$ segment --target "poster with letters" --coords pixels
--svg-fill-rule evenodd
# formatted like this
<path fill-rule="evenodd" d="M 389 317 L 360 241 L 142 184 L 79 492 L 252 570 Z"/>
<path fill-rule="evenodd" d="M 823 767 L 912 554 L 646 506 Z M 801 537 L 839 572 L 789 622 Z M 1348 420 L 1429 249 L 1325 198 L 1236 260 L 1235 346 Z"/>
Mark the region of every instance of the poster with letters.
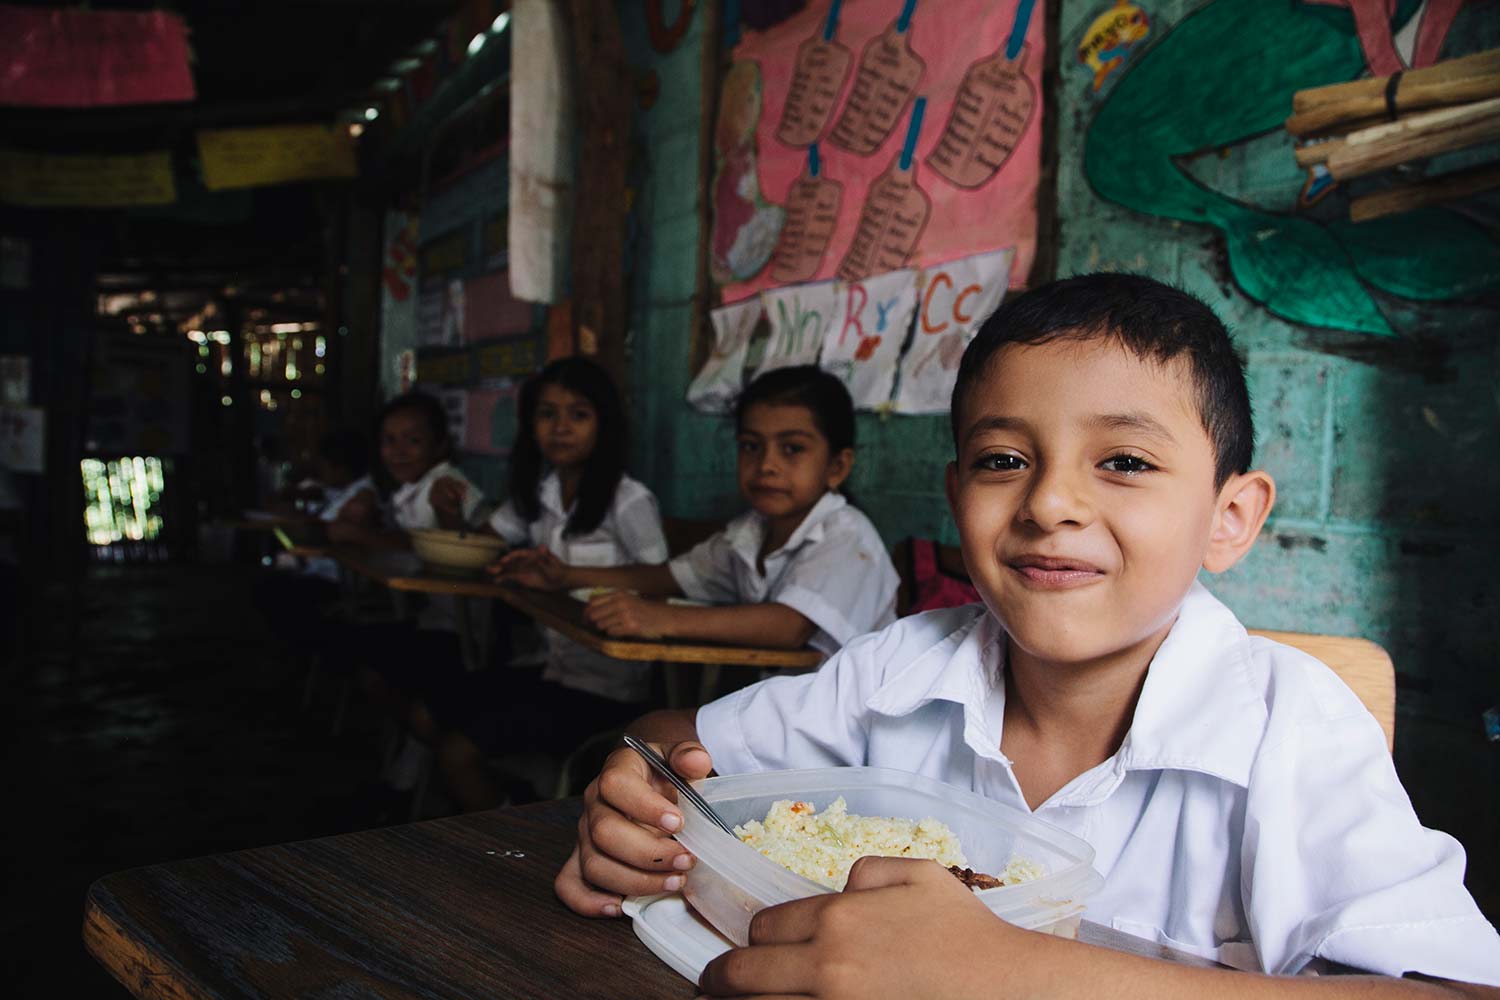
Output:
<path fill-rule="evenodd" d="M 759 297 L 753 297 L 742 302 L 713 310 L 710 315 L 714 331 L 714 344 L 712 353 L 687 390 L 687 401 L 700 412 L 723 414 L 731 412 L 736 398 L 743 387 L 745 364 L 751 337 L 764 315 L 763 305 Z"/>
<path fill-rule="evenodd" d="M 755 372 L 757 376 L 778 368 L 817 363 L 824 338 L 838 307 L 839 295 L 836 281 L 828 281 L 774 289 L 765 293 L 762 299 L 769 326 L 769 337 L 761 363 Z"/>
<path fill-rule="evenodd" d="M 861 282 L 839 283 L 838 306 L 823 345 L 819 365 L 844 380 L 858 409 L 879 409 L 889 404 L 896 377 L 901 350 L 917 304 L 918 272 L 912 269 L 902 269 L 873 277 Z"/>
<path fill-rule="evenodd" d="M 1009 285 L 1014 253 L 1008 249 L 968 257 L 924 270 L 911 346 L 902 358 L 895 410 L 908 414 L 948 412 L 952 390 L 961 356 L 978 328 L 1000 304 Z"/>

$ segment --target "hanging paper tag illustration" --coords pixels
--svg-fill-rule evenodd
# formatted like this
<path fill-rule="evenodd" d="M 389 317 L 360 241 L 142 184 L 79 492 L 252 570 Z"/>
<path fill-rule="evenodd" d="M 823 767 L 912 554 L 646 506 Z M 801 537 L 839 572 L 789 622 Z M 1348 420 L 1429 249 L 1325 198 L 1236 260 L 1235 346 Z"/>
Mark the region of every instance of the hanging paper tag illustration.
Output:
<path fill-rule="evenodd" d="M 1036 91 L 1022 69 L 1027 50 L 1024 40 L 1035 0 L 1021 0 L 1006 47 L 987 58 L 973 63 L 966 71 L 944 132 L 926 162 L 937 173 L 960 188 L 978 188 L 993 178 L 1007 161 L 1024 134 L 1036 107 Z"/>
<path fill-rule="evenodd" d="M 906 108 L 925 70 L 925 62 L 911 50 L 910 22 L 917 0 L 907 0 L 900 15 L 884 33 L 869 42 L 863 52 L 852 91 L 830 137 L 830 142 L 850 152 L 868 156 L 883 144 Z"/>
<path fill-rule="evenodd" d="M 873 274 L 900 269 L 911 258 L 931 213 L 931 200 L 917 184 L 916 167 L 913 156 L 926 106 L 926 98 L 918 98 L 914 103 L 907 135 L 902 151 L 885 172 L 871 184 L 851 245 L 838 270 L 838 276 L 847 281 L 860 281 Z"/>
<path fill-rule="evenodd" d="M 821 34 L 807 39 L 799 46 L 792 80 L 776 134 L 777 140 L 786 145 L 796 147 L 808 146 L 819 139 L 827 125 L 850 68 L 853 54 L 835 39 L 842 0 L 833 0 Z"/>
<path fill-rule="evenodd" d="M 779 283 L 794 283 L 810 280 L 819 270 L 837 223 L 843 188 L 840 183 L 822 176 L 818 144 L 809 147 L 808 168 L 792 185 L 785 203 L 786 220 L 772 260 L 772 278 Z"/>

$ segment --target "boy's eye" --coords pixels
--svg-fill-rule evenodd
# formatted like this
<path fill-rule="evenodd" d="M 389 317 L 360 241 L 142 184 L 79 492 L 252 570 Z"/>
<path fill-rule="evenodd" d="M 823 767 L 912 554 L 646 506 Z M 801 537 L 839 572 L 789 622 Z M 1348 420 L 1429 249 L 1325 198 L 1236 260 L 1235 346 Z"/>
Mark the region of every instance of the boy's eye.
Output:
<path fill-rule="evenodd" d="M 1017 471 L 1026 468 L 1027 464 L 1021 457 L 1010 453 L 999 452 L 982 455 L 974 461 L 972 468 L 978 471 L 1002 472 Z"/>
<path fill-rule="evenodd" d="M 750 440 L 740 440 L 738 443 L 739 452 L 749 454 L 758 450 L 758 443 Z"/>
<path fill-rule="evenodd" d="M 783 446 L 783 454 L 789 457 L 795 456 L 805 450 L 803 446 L 795 444 L 788 444 Z"/>
<path fill-rule="evenodd" d="M 1137 474 L 1154 470 L 1155 467 L 1145 460 L 1137 456 L 1126 453 L 1122 453 L 1107 459 L 1100 465 L 1108 471 L 1129 475 Z"/>

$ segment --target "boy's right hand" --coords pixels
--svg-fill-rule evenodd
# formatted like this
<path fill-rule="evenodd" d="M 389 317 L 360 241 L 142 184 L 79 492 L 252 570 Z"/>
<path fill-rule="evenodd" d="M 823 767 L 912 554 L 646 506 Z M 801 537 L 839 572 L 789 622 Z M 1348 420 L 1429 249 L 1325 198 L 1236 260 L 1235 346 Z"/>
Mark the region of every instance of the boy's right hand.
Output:
<path fill-rule="evenodd" d="M 611 754 L 599 776 L 586 789 L 578 843 L 554 881 L 555 892 L 568 907 L 585 916 L 619 916 L 622 897 L 680 890 L 694 859 L 672 836 L 683 824 L 674 789 L 635 752 L 627 748 Z M 689 781 L 708 776 L 712 768 L 711 757 L 700 742 L 686 741 L 673 744 L 653 744 L 678 774 Z"/>
<path fill-rule="evenodd" d="M 523 549 L 509 553 L 487 567 L 488 571 L 498 578 L 500 582 L 513 583 L 535 589 L 554 591 L 562 589 L 566 584 L 566 575 L 567 566 L 543 546 L 533 549 Z"/>

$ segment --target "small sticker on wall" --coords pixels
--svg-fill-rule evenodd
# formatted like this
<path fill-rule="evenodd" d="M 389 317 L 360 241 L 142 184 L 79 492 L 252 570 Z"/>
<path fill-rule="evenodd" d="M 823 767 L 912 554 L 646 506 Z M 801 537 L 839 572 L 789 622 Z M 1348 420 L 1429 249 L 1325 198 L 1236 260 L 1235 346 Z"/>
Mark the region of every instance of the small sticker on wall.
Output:
<path fill-rule="evenodd" d="M 1090 93 L 1098 94 L 1110 76 L 1120 70 L 1137 50 L 1149 34 L 1150 20 L 1144 8 L 1139 4 L 1123 0 L 1116 1 L 1094 19 L 1081 35 L 1077 51 L 1077 63 L 1094 74 Z"/>

